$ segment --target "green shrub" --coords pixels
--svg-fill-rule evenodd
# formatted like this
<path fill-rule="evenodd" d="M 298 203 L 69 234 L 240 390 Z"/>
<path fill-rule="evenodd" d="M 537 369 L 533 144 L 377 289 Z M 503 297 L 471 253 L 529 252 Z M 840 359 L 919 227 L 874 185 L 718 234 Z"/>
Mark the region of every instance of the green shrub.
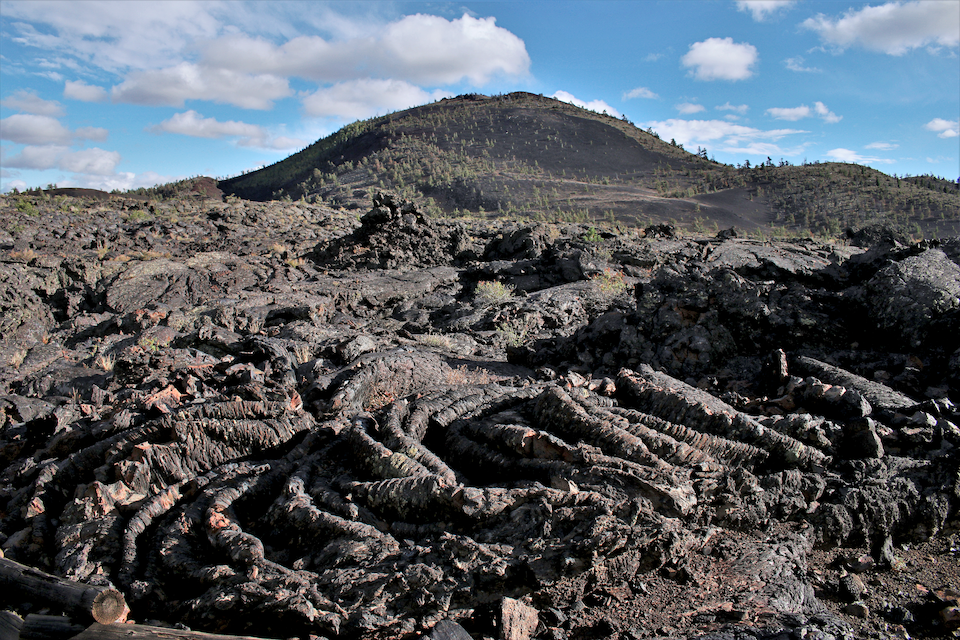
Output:
<path fill-rule="evenodd" d="M 604 298 L 612 298 L 617 297 L 623 294 L 628 290 L 629 286 L 625 280 L 623 272 L 609 268 L 605 268 L 603 272 L 593 277 L 592 281 Z"/>
<path fill-rule="evenodd" d="M 39 216 L 39 211 L 35 205 L 31 202 L 22 198 L 18 199 L 16 207 L 18 211 L 26 215 L 33 216 Z"/>
<path fill-rule="evenodd" d="M 602 237 L 595 227 L 591 227 L 588 232 L 583 235 L 583 240 L 589 242 L 600 242 L 602 239 Z"/>

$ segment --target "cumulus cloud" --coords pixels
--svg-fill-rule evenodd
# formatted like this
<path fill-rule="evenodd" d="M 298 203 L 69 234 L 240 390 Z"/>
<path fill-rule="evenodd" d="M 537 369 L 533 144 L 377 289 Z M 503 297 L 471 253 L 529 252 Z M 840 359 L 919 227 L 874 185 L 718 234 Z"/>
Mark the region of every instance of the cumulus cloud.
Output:
<path fill-rule="evenodd" d="M 840 162 L 863 164 L 893 164 L 893 160 L 867 156 L 863 156 L 852 150 L 842 148 L 838 148 L 827 151 L 826 156 L 832 160 Z"/>
<path fill-rule="evenodd" d="M 448 21 L 441 17 L 417 14 L 388 25 L 379 41 L 389 75 L 427 84 L 448 84 L 466 78 L 477 84 L 485 84 L 492 75 L 499 73 L 517 75 L 526 74 L 530 63 L 523 41 L 505 29 L 496 26 L 494 18 L 472 18 L 465 14 L 458 20 Z M 418 46 L 411 46 L 414 41 Z"/>
<path fill-rule="evenodd" d="M 224 69 L 208 69 L 192 63 L 184 62 L 174 66 L 158 70 L 135 72 L 120 84 L 111 88 L 113 101 L 145 105 L 182 107 L 187 100 L 206 100 L 234 105 L 243 108 L 264 110 L 272 108 L 274 101 L 290 96 L 291 92 L 287 79 L 268 74 L 255 75 Z"/>
<path fill-rule="evenodd" d="M 857 46 L 870 50 L 900 56 L 913 49 L 925 46 L 938 46 L 957 47 L 960 42 L 960 3 L 952 0 L 930 0 L 907 2 L 889 2 L 882 5 L 847 11 L 841 18 L 832 18 L 819 14 L 803 22 L 802 26 L 817 32 L 824 42 L 840 49 Z"/>
<path fill-rule="evenodd" d="M 620 112 L 602 100 L 584 101 L 577 98 L 568 92 L 561 90 L 554 93 L 551 97 L 564 102 L 589 110 L 599 113 L 605 112 L 609 115 L 617 117 L 623 117 Z"/>
<path fill-rule="evenodd" d="M 703 105 L 692 103 L 682 103 L 674 106 L 680 114 L 687 115 L 701 112 L 706 110 Z"/>
<path fill-rule="evenodd" d="M 88 84 L 82 81 L 66 81 L 63 94 L 65 98 L 86 102 L 103 102 L 107 100 L 109 96 L 106 90 L 101 87 Z"/>
<path fill-rule="evenodd" d="M 734 43 L 731 37 L 725 38 L 711 38 L 691 45 L 688 52 L 680 60 L 685 67 L 691 68 L 691 72 L 696 79 L 703 80 L 743 80 L 749 78 L 753 75 L 753 68 L 758 59 L 757 49 L 752 45 L 745 43 Z"/>
<path fill-rule="evenodd" d="M 252 109 L 271 109 L 276 101 L 291 96 L 290 78 L 301 78 L 328 87 L 305 99 L 312 112 L 343 111 L 323 103 L 325 98 L 344 94 L 344 83 L 381 82 L 373 78 L 391 78 L 408 88 L 380 98 L 373 96 L 361 101 L 374 104 L 374 111 L 397 103 L 407 107 L 423 100 L 397 99 L 412 86 L 435 87 L 464 82 L 482 86 L 497 76 L 523 77 L 529 75 L 530 59 L 522 39 L 496 24 L 496 19 L 467 15 L 455 19 L 423 14 L 409 15 L 390 21 L 345 16 L 317 2 L 306 16 L 300 6 L 275 4 L 266 12 L 262 7 L 240 2 L 185 2 L 109 3 L 82 0 L 52 1 L 41 3 L 19 2 L 4 5 L 4 18 L 9 18 L 11 37 L 19 44 L 52 53 L 49 58 L 35 58 L 34 63 L 48 74 L 67 68 L 74 70 L 97 68 L 121 77 L 109 91 L 76 79 L 65 82 L 65 98 L 93 102 L 112 98 L 115 102 L 182 107 L 189 100 L 211 101 Z M 296 30 L 303 27 L 321 35 L 304 35 Z M 423 95 L 431 97 L 439 92 L 421 89 Z"/>
<path fill-rule="evenodd" d="M 221 122 L 213 118 L 204 118 L 195 111 L 191 110 L 186 112 L 176 114 L 158 125 L 151 127 L 151 130 L 158 133 L 163 132 L 203 138 L 242 137 L 246 138 L 262 136 L 263 129 L 257 125 L 234 121 Z"/>
<path fill-rule="evenodd" d="M 384 113 L 403 109 L 432 102 L 449 95 L 443 91 L 428 92 L 412 84 L 400 80 L 384 79 L 363 79 L 339 83 L 327 88 L 323 88 L 303 98 L 303 111 L 310 116 L 355 119 L 365 118 Z"/>
<path fill-rule="evenodd" d="M 272 149 L 291 149 L 304 146 L 306 141 L 293 138 L 271 136 L 262 126 L 236 121 L 221 122 L 213 118 L 205 118 L 195 111 L 191 110 L 186 112 L 177 114 L 149 129 L 157 133 L 169 133 L 210 139 L 229 138 L 236 138 L 238 146 Z"/>
<path fill-rule="evenodd" d="M 64 111 L 59 102 L 42 99 L 35 93 L 31 91 L 21 89 L 14 92 L 11 96 L 0 101 L 0 105 L 15 110 L 36 115 L 55 117 L 63 115 Z"/>
<path fill-rule="evenodd" d="M 926 124 L 924 128 L 930 131 L 938 132 L 938 137 L 943 138 L 947 138 L 958 137 L 960 134 L 960 121 L 950 121 L 939 118 L 935 118 Z"/>
<path fill-rule="evenodd" d="M 624 100 L 637 98 L 652 99 L 659 99 L 660 96 L 648 88 L 646 87 L 638 87 L 636 88 L 624 93 L 622 97 Z"/>
<path fill-rule="evenodd" d="M 48 116 L 31 114 L 15 114 L 0 121 L 0 139 L 8 140 L 15 143 L 30 145 L 58 144 L 67 145 L 73 140 L 74 134 L 56 119 Z"/>
<path fill-rule="evenodd" d="M 358 73 L 368 76 L 390 77 L 408 82 L 428 85 L 449 84 L 466 80 L 482 85 L 498 74 L 521 76 L 529 72 L 530 60 L 523 41 L 506 29 L 496 26 L 495 18 L 474 18 L 468 15 L 452 20 L 430 15 L 418 14 L 408 16 L 362 35 L 339 40 L 328 40 L 318 36 L 299 36 L 278 46 L 264 39 L 240 35 L 224 36 L 204 48 L 203 64 L 213 68 L 234 70 L 238 72 L 297 76 L 320 82 L 335 82 L 357 77 Z"/>
<path fill-rule="evenodd" d="M 104 176 L 113 174 L 121 159 L 120 153 L 113 151 L 108 151 L 94 147 L 94 148 L 68 152 L 60 158 L 60 168 L 69 172 Z"/>
<path fill-rule="evenodd" d="M 413 85 L 444 85 L 468 80 L 475 84 L 484 84 L 497 74 L 520 76 L 528 74 L 530 61 L 523 41 L 507 30 L 496 26 L 495 18 L 474 18 L 466 15 L 454 21 L 435 16 L 416 14 L 341 40 L 328 40 L 318 36 L 298 36 L 278 45 L 263 38 L 237 34 L 227 35 L 208 42 L 198 62 L 184 62 L 158 69 L 134 71 L 112 90 L 113 100 L 138 104 L 183 106 L 186 100 L 209 100 L 252 109 L 270 109 L 275 101 L 292 95 L 287 78 L 295 76 L 322 83 L 337 83 L 304 100 L 309 114 L 318 115 L 334 112 L 345 117 L 361 117 L 324 101 L 344 94 L 346 86 L 356 82 L 378 83 L 377 77 L 390 78 L 396 83 L 382 100 L 372 95 L 360 102 L 374 102 L 374 110 L 391 105 L 411 106 L 424 100 L 397 99 L 399 93 L 409 93 Z"/>
<path fill-rule="evenodd" d="M 17 155 L 4 159 L 5 165 L 12 168 L 40 170 L 56 169 L 76 173 L 103 176 L 112 175 L 121 159 L 120 153 L 113 151 L 108 151 L 98 148 L 84 149 L 72 151 L 67 147 L 59 145 L 52 145 L 34 146 L 30 145 L 23 148 Z"/>
<path fill-rule="evenodd" d="M 736 4 L 739 11 L 749 11 L 755 21 L 762 22 L 772 15 L 794 4 L 795 0 L 737 0 Z"/>
<path fill-rule="evenodd" d="M 766 110 L 766 113 L 776 119 L 791 121 L 795 121 L 816 115 L 828 123 L 836 123 L 842 120 L 842 116 L 838 116 L 827 108 L 824 103 L 817 101 L 812 109 L 806 105 L 801 105 L 797 107 L 785 108 L 771 108 Z"/>

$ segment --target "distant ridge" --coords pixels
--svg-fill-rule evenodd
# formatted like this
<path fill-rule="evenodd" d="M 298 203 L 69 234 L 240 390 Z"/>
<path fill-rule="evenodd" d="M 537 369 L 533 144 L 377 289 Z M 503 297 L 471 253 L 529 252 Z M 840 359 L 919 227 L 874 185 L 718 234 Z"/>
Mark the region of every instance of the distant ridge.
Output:
<path fill-rule="evenodd" d="M 251 200 L 304 199 L 350 208 L 368 208 L 371 195 L 380 190 L 394 191 L 416 202 L 431 215 L 470 215 L 625 224 L 671 223 L 703 230 L 738 227 L 747 231 L 775 229 L 786 232 L 838 233 L 844 228 L 885 221 L 926 237 L 960 234 L 960 199 L 956 184 L 927 176 L 900 180 L 868 167 L 841 163 L 819 163 L 796 166 L 771 158 L 762 165 L 733 167 L 712 161 L 705 148 L 693 153 L 629 122 L 535 94 L 521 92 L 495 96 L 467 94 L 352 124 L 277 163 L 218 183 L 224 193 Z"/>

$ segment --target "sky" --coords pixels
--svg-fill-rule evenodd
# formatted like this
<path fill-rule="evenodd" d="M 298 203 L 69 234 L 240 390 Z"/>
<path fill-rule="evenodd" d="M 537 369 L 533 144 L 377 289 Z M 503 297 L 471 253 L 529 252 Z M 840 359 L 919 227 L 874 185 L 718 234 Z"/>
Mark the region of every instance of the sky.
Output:
<path fill-rule="evenodd" d="M 612 114 L 724 163 L 841 161 L 865 164 L 891 175 L 931 174 L 955 180 L 960 174 L 960 3 L 956 0 L 873 2 L 798 0 L 529 0 L 462 2 L 305 2 L 233 0 L 90 1 L 0 0 L 0 191 L 50 185 L 126 190 L 201 175 L 224 178 L 276 162 L 350 123 L 465 93 L 499 94 L 525 90 Z"/>

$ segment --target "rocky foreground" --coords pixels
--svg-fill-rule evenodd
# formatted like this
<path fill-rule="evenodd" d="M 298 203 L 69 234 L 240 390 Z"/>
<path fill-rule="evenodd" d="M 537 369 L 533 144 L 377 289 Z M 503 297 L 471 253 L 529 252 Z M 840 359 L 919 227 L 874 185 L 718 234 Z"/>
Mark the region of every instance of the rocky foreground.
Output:
<path fill-rule="evenodd" d="M 677 238 L 668 227 L 611 234 L 584 227 L 423 219 L 413 205 L 378 196 L 363 217 L 306 204 L 184 199 L 174 202 L 7 196 L 0 199 L 0 540 L 5 558 L 84 584 L 117 589 L 137 622 L 220 633 L 309 638 L 752 638 L 940 637 L 958 634 L 960 574 L 960 412 L 951 400 L 960 394 L 960 239 L 917 244 L 883 229 L 864 230 L 843 243 L 751 241 L 726 232 L 717 238 Z M 66 605 L 7 588 L 4 603 L 18 619 L 69 612 Z"/>

